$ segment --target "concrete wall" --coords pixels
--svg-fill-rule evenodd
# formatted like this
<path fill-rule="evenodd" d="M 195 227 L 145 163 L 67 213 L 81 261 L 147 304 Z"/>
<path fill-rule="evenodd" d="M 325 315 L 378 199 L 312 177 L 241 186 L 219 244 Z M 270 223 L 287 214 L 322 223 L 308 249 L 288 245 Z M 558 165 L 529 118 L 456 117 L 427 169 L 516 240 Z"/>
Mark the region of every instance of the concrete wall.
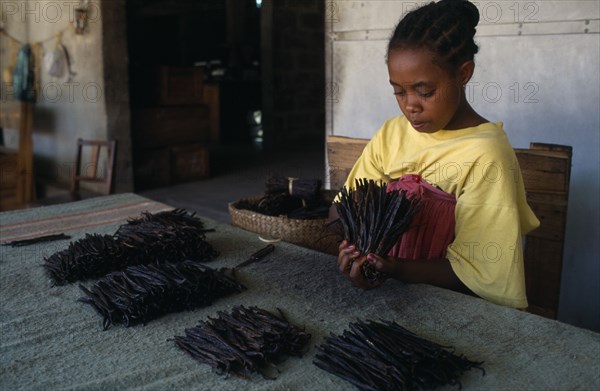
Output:
<path fill-rule="evenodd" d="M 1 18 L 5 31 L 18 41 L 32 44 L 39 64 L 38 83 L 39 94 L 34 108 L 33 145 L 36 176 L 52 182 L 67 183 L 74 164 L 77 138 L 92 139 L 104 139 L 117 136 L 122 151 L 129 155 L 129 124 L 121 122 L 118 126 L 126 126 L 124 130 L 116 132 L 114 126 L 115 113 L 109 117 L 107 111 L 107 97 L 115 91 L 107 91 L 105 80 L 103 33 L 103 25 L 111 22 L 104 19 L 100 0 L 89 2 L 89 24 L 83 35 L 75 34 L 72 23 L 74 10 L 79 1 L 14 1 L 2 0 L 1 5 Z M 70 78 L 66 77 L 58 78 L 49 75 L 43 63 L 43 55 L 55 49 L 57 33 L 62 34 L 62 44 L 67 48 L 73 74 Z M 117 164 L 117 190 L 129 190 L 131 178 L 130 169 L 121 156 Z M 127 83 L 120 80 L 119 85 L 112 83 L 111 87 L 128 97 Z M 11 99 L 12 87 L 3 85 L 3 102 Z M 10 51 L 2 51 L 2 69 L 10 62 Z M 120 60 L 126 64 L 126 47 Z M 115 24 L 116 28 L 124 30 L 124 24 Z M 116 46 L 114 42 L 107 46 L 112 50 Z M 123 1 L 117 1 L 111 4 L 112 8 Z M 121 35 L 118 39 L 125 40 L 125 35 Z M 123 109 L 129 112 L 128 103 Z M 4 48 L 8 42 L 2 42 Z M 3 41 L 10 39 L 3 36 Z M 111 99 L 112 108 L 115 101 Z M 111 13 L 112 18 L 117 13 Z"/>
<path fill-rule="evenodd" d="M 125 0 L 108 0 L 101 3 L 103 30 L 102 48 L 104 69 L 104 95 L 106 115 L 106 138 L 118 140 L 116 167 L 114 182 L 116 192 L 124 192 L 133 191 L 132 149 L 129 88 L 129 68 L 127 38 L 127 29 Z"/>
<path fill-rule="evenodd" d="M 600 1 L 481 1 L 475 3 L 482 14 L 475 41 L 480 45 L 474 77 L 467 87 L 468 98 L 480 114 L 492 121 L 503 121 L 513 147 L 528 147 L 532 141 L 572 145 L 573 159 L 566 240 L 562 277 L 559 320 L 600 331 L 600 249 L 598 239 L 600 235 L 600 217 L 598 203 L 600 196 L 600 78 L 598 73 L 600 40 Z M 388 82 L 385 54 L 387 41 L 401 15 L 422 2 L 391 0 L 326 0 L 326 120 L 327 134 L 370 138 L 387 118 L 400 113 Z"/>

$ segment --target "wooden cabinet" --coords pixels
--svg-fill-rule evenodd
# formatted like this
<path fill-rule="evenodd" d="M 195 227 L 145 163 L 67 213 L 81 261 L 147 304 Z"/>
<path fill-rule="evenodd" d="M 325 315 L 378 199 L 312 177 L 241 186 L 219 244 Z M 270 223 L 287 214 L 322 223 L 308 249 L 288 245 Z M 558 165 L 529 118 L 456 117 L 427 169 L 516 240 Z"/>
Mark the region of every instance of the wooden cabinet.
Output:
<path fill-rule="evenodd" d="M 209 152 L 207 146 L 200 144 L 195 145 L 175 146 L 170 148 L 170 158 L 171 180 L 176 183 L 202 179 L 209 175 Z"/>
<path fill-rule="evenodd" d="M 20 206 L 21 202 L 19 202 L 17 197 L 18 167 L 18 151 L 2 147 L 0 150 L 0 211 L 15 209 Z"/>
<path fill-rule="evenodd" d="M 33 115 L 33 102 L 8 102 L 4 101 L 0 113 L 0 128 L 14 128 L 19 129 L 19 143 L 17 151 L 4 148 L 0 151 L 0 211 L 25 207 L 28 203 L 35 200 L 35 193 L 33 171 L 32 121 Z"/>
<path fill-rule="evenodd" d="M 132 120 L 135 124 L 133 136 L 135 144 L 135 148 L 142 149 L 149 149 L 166 147 L 176 145 L 182 145 L 192 143 L 204 143 L 210 141 L 210 129 L 209 110 L 206 105 L 199 105 L 197 106 L 172 106 L 152 107 L 136 109 L 133 114 Z"/>
<path fill-rule="evenodd" d="M 160 67 L 146 73 L 144 84 L 138 83 L 137 100 L 132 111 L 132 130 L 135 184 L 137 190 L 166 186 L 176 183 L 200 179 L 208 176 L 209 156 L 208 144 L 218 141 L 219 133 L 218 89 L 213 85 L 205 85 L 201 68 L 193 67 Z"/>

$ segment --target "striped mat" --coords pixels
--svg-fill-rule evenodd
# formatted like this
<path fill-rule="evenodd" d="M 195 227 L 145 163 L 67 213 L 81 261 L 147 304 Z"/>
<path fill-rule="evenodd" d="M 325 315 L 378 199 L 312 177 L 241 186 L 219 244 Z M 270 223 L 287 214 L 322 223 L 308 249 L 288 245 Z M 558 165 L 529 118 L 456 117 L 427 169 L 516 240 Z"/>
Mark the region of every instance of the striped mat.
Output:
<path fill-rule="evenodd" d="M 0 214 L 2 221 L 0 225 L 0 244 L 13 241 L 34 238 L 39 236 L 78 231 L 104 225 L 119 223 L 125 223 L 128 219 L 140 217 L 143 212 L 155 213 L 174 209 L 173 207 L 138 196 L 131 194 L 117 196 L 121 202 L 108 202 L 108 198 L 102 203 L 96 202 L 92 208 L 86 207 L 86 203 L 91 204 L 91 199 L 74 203 L 65 204 L 63 213 L 47 216 L 43 212 L 45 208 L 39 208 L 41 213 L 36 213 L 36 218 L 19 221 L 19 213 L 31 215 L 32 210 L 12 212 L 12 216 L 5 215 L 13 219 L 4 218 L 4 214 Z M 5 224 L 4 220 L 14 220 Z M 79 203 L 75 209 L 68 206 L 74 206 Z"/>

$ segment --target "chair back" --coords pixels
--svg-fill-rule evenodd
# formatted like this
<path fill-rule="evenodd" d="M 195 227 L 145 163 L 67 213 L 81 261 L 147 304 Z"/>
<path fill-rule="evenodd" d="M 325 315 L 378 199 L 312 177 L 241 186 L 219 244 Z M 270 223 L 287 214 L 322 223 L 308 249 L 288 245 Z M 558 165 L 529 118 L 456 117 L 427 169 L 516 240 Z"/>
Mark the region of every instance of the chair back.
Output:
<path fill-rule="evenodd" d="M 538 143 L 531 143 L 529 149 L 515 149 L 523 177 L 528 203 L 541 222 L 540 227 L 528 234 L 525 239 L 524 256 L 527 295 L 529 303 L 528 311 L 550 318 L 556 319 L 558 307 L 564 246 L 572 151 L 572 146 Z M 338 189 L 342 187 L 350 171 L 369 140 L 349 137 L 327 136 L 327 158 L 330 189 Z"/>
<path fill-rule="evenodd" d="M 529 233 L 525 238 L 524 253 L 525 270 L 527 293 L 529 304 L 529 311 L 549 318 L 556 319 L 558 310 L 566 224 L 572 153 L 572 146 L 538 143 L 531 143 L 529 149 L 515 149 L 523 177 L 528 203 L 541 223 L 540 227 Z"/>
<path fill-rule="evenodd" d="M 77 146 L 76 165 L 71 178 L 70 192 L 73 199 L 81 199 L 80 185 L 82 182 L 102 184 L 100 192 L 105 195 L 113 193 L 114 182 L 113 177 L 116 155 L 116 140 L 84 140 L 80 138 L 77 141 Z"/>
<path fill-rule="evenodd" d="M 340 189 L 344 184 L 354 164 L 360 156 L 363 150 L 369 141 L 369 139 L 356 138 L 339 136 L 328 136 L 326 142 L 327 146 L 327 158 L 328 170 L 330 189 Z"/>

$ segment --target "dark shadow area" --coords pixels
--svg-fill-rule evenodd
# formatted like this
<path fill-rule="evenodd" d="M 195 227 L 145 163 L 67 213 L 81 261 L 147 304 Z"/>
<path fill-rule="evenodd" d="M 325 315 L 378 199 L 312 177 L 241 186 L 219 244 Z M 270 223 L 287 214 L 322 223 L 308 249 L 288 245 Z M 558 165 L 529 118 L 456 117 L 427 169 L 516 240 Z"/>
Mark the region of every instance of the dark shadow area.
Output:
<path fill-rule="evenodd" d="M 287 154 L 279 151 L 305 148 L 324 143 L 324 6 L 321 0 L 287 1 L 226 0 L 204 1 L 180 0 L 133 0 L 127 2 L 127 9 L 133 165 L 136 192 L 210 178 L 228 173 L 239 166 L 285 158 Z"/>
<path fill-rule="evenodd" d="M 320 0 L 267 0 L 260 2 L 253 0 L 127 0 L 126 7 L 131 125 L 131 146 L 135 192 L 176 207 L 182 207 L 221 221 L 229 221 L 227 203 L 262 193 L 267 176 L 273 173 L 295 177 L 323 179 L 325 170 L 325 112 L 324 3 Z M 49 195 L 60 193 L 61 189 L 49 189 Z"/>
<path fill-rule="evenodd" d="M 143 191 L 138 194 L 175 207 L 184 208 L 220 222 L 229 223 L 228 203 L 236 201 L 242 198 L 251 197 L 263 194 L 267 177 L 272 174 L 278 174 L 291 177 L 311 179 L 324 179 L 325 153 L 323 144 L 307 143 L 303 145 L 295 145 L 276 150 L 260 151 L 238 146 L 227 146 L 213 152 L 213 156 L 218 172 L 203 180 L 179 184 L 172 186 Z"/>

